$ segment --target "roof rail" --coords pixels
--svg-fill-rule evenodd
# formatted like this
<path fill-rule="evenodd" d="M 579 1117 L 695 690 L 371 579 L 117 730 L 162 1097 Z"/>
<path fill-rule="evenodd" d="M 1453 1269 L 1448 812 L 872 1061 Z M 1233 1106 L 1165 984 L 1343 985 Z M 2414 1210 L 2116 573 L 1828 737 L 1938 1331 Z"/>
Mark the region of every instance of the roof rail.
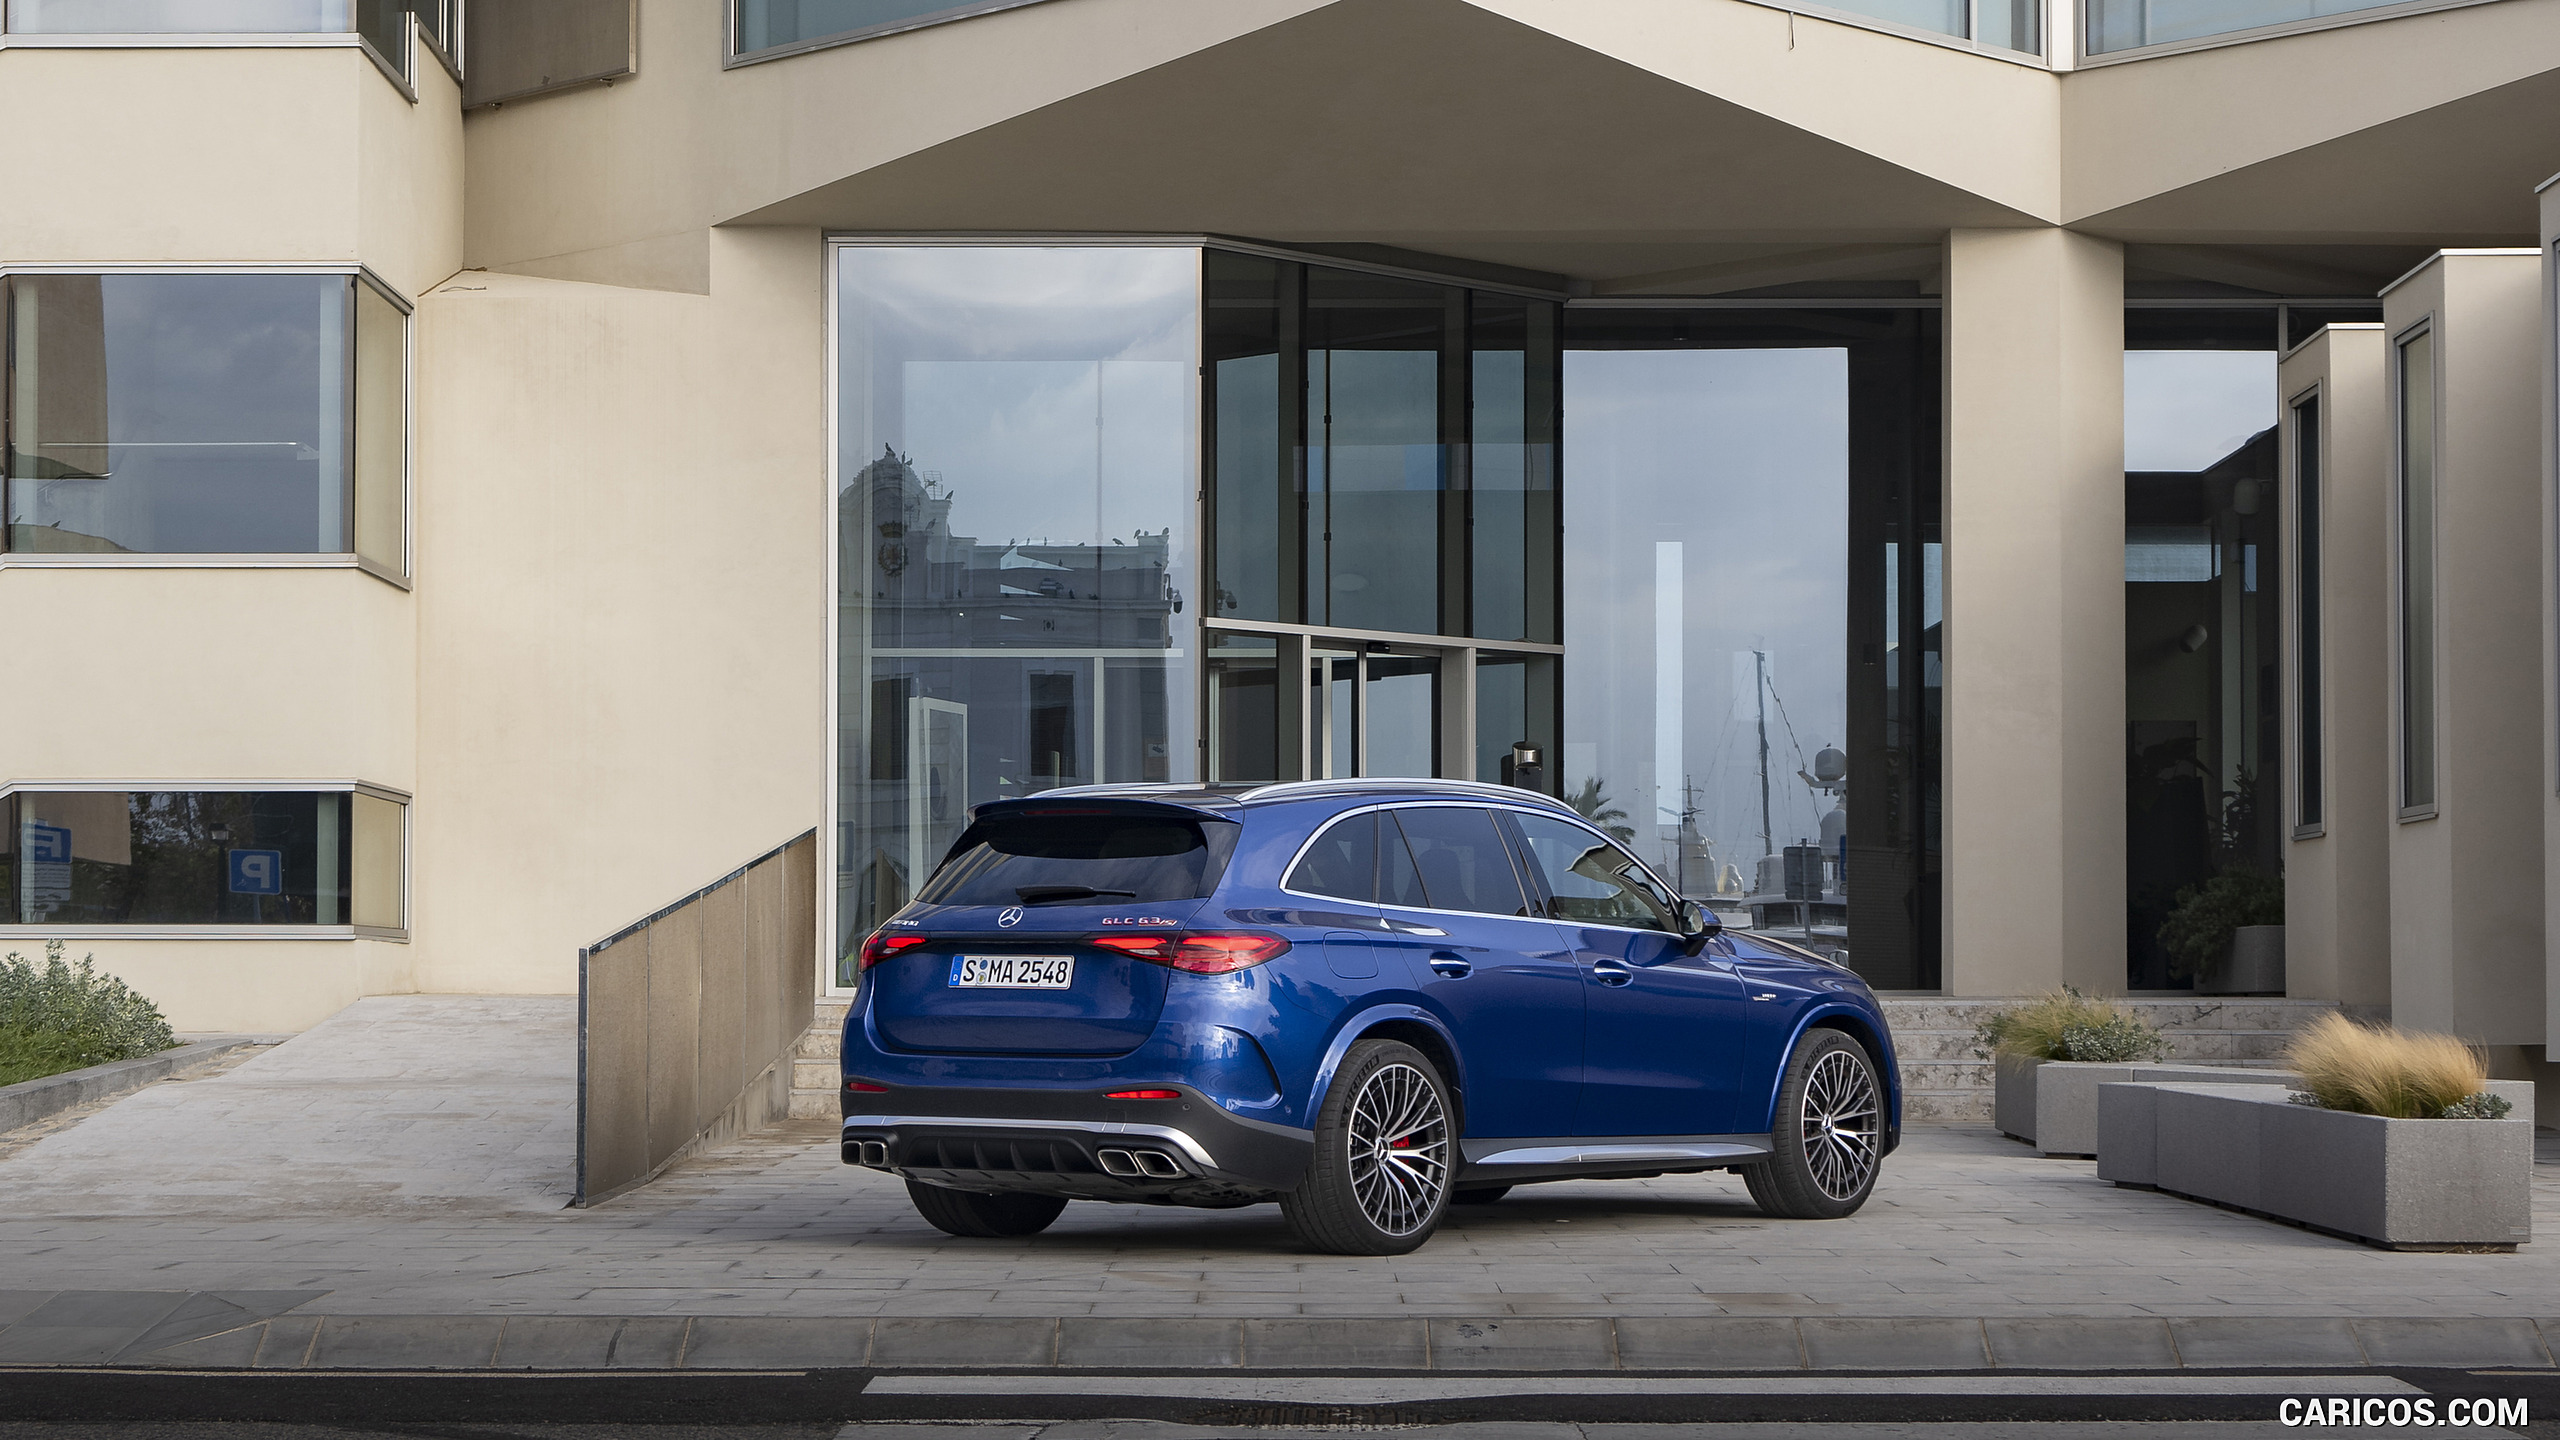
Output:
<path fill-rule="evenodd" d="M 1442 792 L 1538 803 L 1570 815 L 1579 813 L 1559 799 L 1541 792 L 1486 782 L 1425 778 L 1361 777 L 1272 783 L 1245 791 L 1236 798 L 1244 802 L 1300 796 L 1385 791 Z"/>

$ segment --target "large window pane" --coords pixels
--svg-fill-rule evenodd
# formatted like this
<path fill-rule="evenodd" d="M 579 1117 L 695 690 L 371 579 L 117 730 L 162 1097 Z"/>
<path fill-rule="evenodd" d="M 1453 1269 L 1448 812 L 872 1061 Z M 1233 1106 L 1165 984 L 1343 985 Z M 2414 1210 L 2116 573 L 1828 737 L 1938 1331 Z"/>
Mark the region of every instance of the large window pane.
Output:
<path fill-rule="evenodd" d="M 2423 332 L 2399 344 L 2397 354 L 2401 638 L 2400 695 L 2401 729 L 2401 807 L 2404 813 L 2430 811 L 2436 802 L 2435 606 L 2436 602 L 2435 390 L 2431 333 Z"/>
<path fill-rule="evenodd" d="M 1306 587 L 1309 623 L 1429 635 L 1442 631 L 1441 565 L 1448 451 L 1444 441 L 1444 365 L 1463 302 L 1463 291 L 1317 267 L 1307 273 L 1306 354 L 1308 556 Z"/>
<path fill-rule="evenodd" d="M 1471 436 L 1472 636 L 1554 643 L 1558 639 L 1557 592 L 1558 511 L 1554 467 L 1557 306 L 1547 303 L 1479 293 L 1473 305 L 1471 355 Z"/>
<path fill-rule="evenodd" d="M 347 276 L 21 276 L 7 280 L 9 323 L 7 403 L 7 548 L 25 551 L 88 553 L 344 553 L 351 548 L 351 307 L 358 282 Z M 398 428 L 402 379 L 392 378 L 367 407 L 378 434 Z M 389 353 L 401 321 L 393 315 L 371 322 L 376 346 Z M 391 519 L 371 531 L 375 543 L 388 544 L 398 523 Z"/>
<path fill-rule="evenodd" d="M 885 27 L 896 27 L 957 18 L 1032 3 L 1036 0 L 899 0 L 736 0 L 736 50 L 740 55 Z"/>
<path fill-rule="evenodd" d="M 1936 986 L 1935 736 L 1935 612 L 1927 586 L 1937 540 L 1935 316 L 1915 312 L 1568 312 L 1565 362 L 1567 563 L 1564 741 L 1556 770 L 1563 798 L 1737 928 L 1755 926 L 1846 959 L 1880 987 Z"/>
<path fill-rule="evenodd" d="M 2128 986 L 2136 990 L 2187 989 L 2195 978 L 2171 960 L 2157 938 L 2181 894 L 2228 870 L 2281 875 L 2283 853 L 2280 687 L 2281 619 L 2277 570 L 2277 311 L 2270 307 L 2128 311 L 2125 367 Z"/>
<path fill-rule="evenodd" d="M 970 805 L 1085 782 L 1193 779 L 1198 767 L 1189 651 L 1197 357 L 1199 254 L 1183 248 L 850 246 L 840 252 L 840 838 L 839 910 L 844 948 L 907 900 L 965 825 Z"/>
<path fill-rule="evenodd" d="M 20 792 L 0 799 L 0 893 L 0 923 L 57 926 L 114 925 L 247 925 L 403 927 L 405 806 L 378 796 L 337 792 L 74 792 Z"/>
<path fill-rule="evenodd" d="M 2088 0 L 2086 48 L 2093 55 L 2342 15 L 2379 7 L 2375 0 Z M 2399 0 L 2380 0 L 2381 5 Z"/>
<path fill-rule="evenodd" d="M 1212 428 L 1212 506 L 1215 516 L 1213 618 L 1295 622 L 1299 616 L 1299 541 L 1304 515 L 1295 472 L 1300 433 L 1284 367 L 1295 373 L 1296 294 L 1303 268 L 1263 257 L 1212 250 L 1203 255 L 1206 416 Z"/>
<path fill-rule="evenodd" d="M 346 32 L 352 28 L 355 0 L 6 0 L 7 28 L 18 33 L 116 34 L 121 33 L 175 33 L 182 34 Z"/>
<path fill-rule="evenodd" d="M 354 413 L 354 549 L 358 554 L 395 573 L 405 573 L 407 317 L 370 285 L 356 285 L 356 377 Z"/>

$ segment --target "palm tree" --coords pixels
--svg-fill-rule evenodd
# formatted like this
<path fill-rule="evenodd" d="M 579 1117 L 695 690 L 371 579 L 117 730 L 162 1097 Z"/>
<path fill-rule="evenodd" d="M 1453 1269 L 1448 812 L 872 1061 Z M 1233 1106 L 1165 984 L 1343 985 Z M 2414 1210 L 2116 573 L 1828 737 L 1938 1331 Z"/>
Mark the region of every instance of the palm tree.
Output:
<path fill-rule="evenodd" d="M 1635 833 L 1632 826 L 1621 823 L 1628 818 L 1628 812 L 1612 804 L 1609 796 L 1604 793 L 1602 780 L 1595 775 L 1586 779 L 1580 787 L 1565 797 L 1567 804 L 1582 816 L 1622 843 L 1631 842 Z"/>

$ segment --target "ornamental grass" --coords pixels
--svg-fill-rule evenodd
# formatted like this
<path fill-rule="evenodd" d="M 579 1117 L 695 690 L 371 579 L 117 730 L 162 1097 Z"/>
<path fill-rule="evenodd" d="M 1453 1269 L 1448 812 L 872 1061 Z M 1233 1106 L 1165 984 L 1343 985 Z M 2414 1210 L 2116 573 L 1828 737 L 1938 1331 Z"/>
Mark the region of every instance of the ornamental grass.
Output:
<path fill-rule="evenodd" d="M 2302 1088 L 2323 1108 L 2394 1118 L 2437 1118 L 2482 1090 L 2487 1078 L 2482 1056 L 2454 1036 L 2366 1026 L 2330 1013 L 2296 1036 L 2286 1051 L 2286 1065 L 2302 1074 Z"/>
<path fill-rule="evenodd" d="M 2092 999 L 2067 986 L 2037 996 L 2021 1005 L 1998 1012 L 1977 1026 L 1977 1045 L 1983 1052 L 2046 1060 L 2121 1063 L 2163 1060 L 2171 1051 L 2170 1043 L 2158 1029 L 2102 1000 Z"/>

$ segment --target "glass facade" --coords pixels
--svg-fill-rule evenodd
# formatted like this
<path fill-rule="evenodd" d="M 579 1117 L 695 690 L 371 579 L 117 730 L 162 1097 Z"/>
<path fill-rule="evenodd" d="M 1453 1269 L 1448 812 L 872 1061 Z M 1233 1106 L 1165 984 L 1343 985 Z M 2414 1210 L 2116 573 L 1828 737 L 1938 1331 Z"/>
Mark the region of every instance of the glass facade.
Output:
<path fill-rule="evenodd" d="M 1943 560 L 1937 428 L 1939 323 L 1933 310 L 1570 310 L 1565 318 L 1565 694 L 1559 771 L 1564 798 L 1730 925 L 1752 927 L 1839 956 L 1881 988 L 1934 988 L 1939 982 L 1938 733 L 1942 711 Z"/>
<path fill-rule="evenodd" d="M 849 246 L 839 250 L 839 950 L 843 955 L 933 869 L 977 803 L 1078 783 L 1191 780 L 1197 773 L 1192 512 L 1198 483 L 1199 251 L 1172 247 Z"/>
<path fill-rule="evenodd" d="M 2395 357 L 2398 504 L 2397 543 L 2400 636 L 2399 695 L 2400 737 L 2400 809 L 2405 817 L 2432 813 L 2436 802 L 2437 710 L 2435 699 L 2436 602 L 2435 383 L 2431 332 L 2422 331 L 2397 343 Z"/>
<path fill-rule="evenodd" d="M 19 791 L 0 800 L 0 925 L 357 926 L 395 931 L 405 926 L 405 806 L 365 792 L 289 791 L 251 792 Z"/>
<path fill-rule="evenodd" d="M 2397 0 L 2268 0 L 2086 0 L 2084 48 L 2089 55 L 2109 54 L 2153 45 L 2201 39 L 2339 16 L 2396 5 Z"/>
<path fill-rule="evenodd" d="M 406 316 L 370 284 L 346 275 L 136 275 L 17 275 L 0 282 L 6 293 L 5 550 L 44 553 L 359 554 L 393 573 L 405 572 Z"/>
<path fill-rule="evenodd" d="M 903 29 L 1041 2 L 1037 0 L 854 0 L 735 0 L 734 52 L 743 57 L 757 52 L 805 46 L 814 42 Z"/>
<path fill-rule="evenodd" d="M 2206 310 L 2139 309 L 2128 311 L 2125 366 L 2128 986 L 2136 991 L 2191 988 L 2194 977 L 2172 962 L 2157 935 L 2184 892 L 2229 869 L 2281 875 L 2279 675 L 2276 368 L 2282 320 L 2276 305 Z"/>

